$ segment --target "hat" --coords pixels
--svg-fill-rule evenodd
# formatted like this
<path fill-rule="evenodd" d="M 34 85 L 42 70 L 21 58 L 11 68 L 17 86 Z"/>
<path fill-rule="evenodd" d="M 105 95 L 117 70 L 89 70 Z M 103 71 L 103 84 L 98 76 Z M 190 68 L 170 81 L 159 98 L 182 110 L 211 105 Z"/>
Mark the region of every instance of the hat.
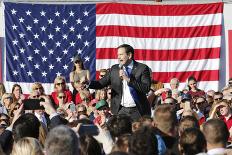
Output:
<path fill-rule="evenodd" d="M 101 108 L 102 107 L 107 106 L 107 102 L 105 100 L 101 100 L 99 101 L 98 101 L 95 107 L 97 110 Z"/>
<path fill-rule="evenodd" d="M 192 98 L 190 94 L 187 94 L 183 93 L 181 97 L 182 97 L 181 100 L 182 101 L 188 100 L 192 100 Z"/>
<path fill-rule="evenodd" d="M 73 58 L 73 62 L 80 61 L 82 61 L 79 55 L 77 55 Z"/>

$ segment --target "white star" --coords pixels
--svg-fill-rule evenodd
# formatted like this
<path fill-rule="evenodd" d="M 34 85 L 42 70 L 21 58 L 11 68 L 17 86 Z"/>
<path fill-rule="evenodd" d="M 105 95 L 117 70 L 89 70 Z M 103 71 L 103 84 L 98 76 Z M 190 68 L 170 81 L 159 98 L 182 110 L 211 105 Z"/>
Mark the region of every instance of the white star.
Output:
<path fill-rule="evenodd" d="M 44 27 L 43 25 L 41 28 L 42 31 L 45 31 L 46 29 L 45 25 Z"/>
<path fill-rule="evenodd" d="M 35 54 L 39 54 L 39 51 L 41 51 L 36 48 L 35 51 L 34 49 Z"/>
<path fill-rule="evenodd" d="M 87 41 L 85 41 L 84 44 L 84 46 L 89 46 L 89 42 Z"/>
<path fill-rule="evenodd" d="M 79 48 L 77 51 L 79 55 L 82 53 L 82 50 Z"/>
<path fill-rule="evenodd" d="M 71 11 L 69 14 L 71 15 L 69 16 L 74 16 L 74 12 Z"/>
<path fill-rule="evenodd" d="M 47 42 L 43 41 L 41 43 L 42 46 L 46 47 L 46 43 Z"/>
<path fill-rule="evenodd" d="M 66 49 L 62 52 L 65 54 L 69 53 L 68 52 L 68 50 Z"/>
<path fill-rule="evenodd" d="M 90 57 L 87 56 L 83 59 L 85 59 L 85 61 L 90 61 Z"/>
<path fill-rule="evenodd" d="M 29 10 L 27 11 L 26 12 L 27 15 L 31 15 L 31 13 Z"/>
<path fill-rule="evenodd" d="M 84 16 L 88 16 L 89 12 L 85 11 L 83 12 Z"/>
<path fill-rule="evenodd" d="M 81 24 L 82 20 L 79 18 L 76 20 L 77 24 Z"/>
<path fill-rule="evenodd" d="M 62 73 L 58 72 L 56 73 L 57 77 L 60 76 L 62 75 L 60 74 Z"/>
<path fill-rule="evenodd" d="M 47 74 L 44 70 L 42 73 L 43 78 L 44 76 L 45 78 Z"/>
<path fill-rule="evenodd" d="M 44 62 L 48 60 L 47 59 L 44 55 L 44 57 L 42 57 L 42 61 Z"/>
<path fill-rule="evenodd" d="M 58 32 L 60 31 L 60 27 L 57 26 L 55 29 L 57 33 Z"/>
<path fill-rule="evenodd" d="M 36 33 L 34 36 L 34 39 L 38 38 L 40 36 Z"/>
<path fill-rule="evenodd" d="M 40 12 L 41 16 L 45 16 L 46 12 L 44 12 L 43 10 Z"/>
<path fill-rule="evenodd" d="M 87 27 L 86 25 L 84 28 L 84 31 L 88 31 L 89 29 L 88 25 Z"/>
<path fill-rule="evenodd" d="M 66 24 L 67 24 L 67 20 L 65 19 L 62 20 L 63 25 Z"/>
<path fill-rule="evenodd" d="M 72 41 L 71 43 L 70 41 L 70 46 L 74 46 L 75 44 L 76 43 Z"/>
<path fill-rule="evenodd" d="M 19 18 L 20 23 L 24 22 L 24 20 L 21 16 L 21 18 Z"/>
<path fill-rule="evenodd" d="M 50 18 L 48 21 L 48 24 L 52 24 L 53 22 L 52 18 L 51 20 Z"/>
<path fill-rule="evenodd" d="M 62 67 L 66 70 L 68 69 L 68 66 L 66 64 Z"/>
<path fill-rule="evenodd" d="M 56 47 L 60 47 L 61 43 L 59 41 L 57 42 L 56 43 Z"/>
<path fill-rule="evenodd" d="M 47 50 L 49 51 L 49 55 L 53 54 L 54 52 L 54 50 L 50 49 L 51 50 Z"/>
<path fill-rule="evenodd" d="M 14 60 L 18 60 L 18 56 L 16 55 L 14 55 L 13 58 Z"/>
<path fill-rule="evenodd" d="M 19 27 L 14 24 L 13 27 L 12 25 L 13 30 L 17 30 L 17 27 Z"/>
<path fill-rule="evenodd" d="M 31 56 L 29 56 L 27 57 L 28 61 L 32 61 L 33 57 Z"/>
<path fill-rule="evenodd" d="M 72 25 L 69 29 L 70 29 L 70 31 L 74 32 L 74 28 L 75 29 Z"/>
<path fill-rule="evenodd" d="M 13 75 L 18 75 L 18 71 L 14 70 L 13 73 Z"/>
<path fill-rule="evenodd" d="M 12 41 L 13 43 L 13 45 L 17 45 L 18 43 L 18 41 L 16 39 Z"/>
<path fill-rule="evenodd" d="M 67 39 L 67 35 L 65 33 L 63 36 L 63 39 Z"/>
<path fill-rule="evenodd" d="M 50 71 L 51 70 L 55 67 L 51 64 L 49 66 Z"/>
<path fill-rule="evenodd" d="M 12 15 L 15 15 L 17 11 L 13 9 L 11 11 Z"/>
<path fill-rule="evenodd" d="M 59 16 L 61 14 L 57 11 L 55 14 L 55 16 Z"/>
<path fill-rule="evenodd" d="M 27 31 L 31 31 L 32 27 L 29 25 L 26 27 Z"/>
<path fill-rule="evenodd" d="M 20 53 L 24 53 L 26 51 L 24 50 L 26 49 L 22 48 L 18 50 L 20 50 Z"/>
<path fill-rule="evenodd" d="M 19 34 L 20 38 L 24 38 L 25 34 L 21 33 Z"/>
<path fill-rule="evenodd" d="M 25 64 L 23 63 L 21 63 L 20 66 L 20 68 L 25 68 Z"/>
<path fill-rule="evenodd" d="M 34 64 L 35 69 L 39 69 L 40 65 L 36 63 L 35 66 Z"/>
<path fill-rule="evenodd" d="M 72 63 L 74 59 L 74 58 L 72 56 L 70 59 Z"/>
<path fill-rule="evenodd" d="M 28 76 L 32 76 L 32 73 L 34 72 L 29 71 L 27 72 Z"/>
<path fill-rule="evenodd" d="M 36 18 L 33 20 L 35 24 L 37 24 L 39 20 Z"/>
<path fill-rule="evenodd" d="M 61 58 L 59 57 L 56 58 L 57 62 L 61 62 Z"/>
<path fill-rule="evenodd" d="M 48 36 L 49 39 L 53 39 L 53 36 L 55 36 L 50 33 Z"/>
<path fill-rule="evenodd" d="M 83 36 L 79 33 L 77 36 L 78 39 L 81 39 L 82 37 Z"/>
<path fill-rule="evenodd" d="M 32 44 L 33 43 L 29 40 L 27 43 L 28 46 L 31 46 Z"/>

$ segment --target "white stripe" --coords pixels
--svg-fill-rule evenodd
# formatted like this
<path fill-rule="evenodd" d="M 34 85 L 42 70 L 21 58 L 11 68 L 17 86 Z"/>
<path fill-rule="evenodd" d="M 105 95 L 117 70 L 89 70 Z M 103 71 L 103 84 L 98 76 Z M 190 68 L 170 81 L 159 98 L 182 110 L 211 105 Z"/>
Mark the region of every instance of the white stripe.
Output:
<path fill-rule="evenodd" d="M 211 70 L 219 70 L 219 59 L 204 59 L 200 60 L 192 60 L 174 61 L 137 61 L 147 65 L 151 68 L 153 72 L 177 72 L 192 71 Z M 116 59 L 97 59 L 96 62 L 96 70 L 99 70 L 104 68 L 108 68 L 112 66 L 113 65 L 118 63 L 118 60 Z"/>
<path fill-rule="evenodd" d="M 221 36 L 202 37 L 184 38 L 142 38 L 122 37 L 107 37 L 103 36 L 105 37 L 97 37 L 96 40 L 96 48 L 116 48 L 120 45 L 123 44 L 127 44 L 131 45 L 135 49 L 158 49 L 162 50 L 175 49 L 188 49 L 207 48 L 211 48 L 220 47 L 221 43 Z"/>
<path fill-rule="evenodd" d="M 219 89 L 219 81 L 199 81 L 198 84 L 198 88 L 204 90 L 204 91 L 213 90 L 218 91 Z M 180 83 L 179 90 L 182 90 L 187 88 L 187 84 L 185 83 Z M 165 88 L 170 88 L 170 84 L 168 83 L 164 83 Z"/>
<path fill-rule="evenodd" d="M 11 92 L 11 87 L 12 89 L 13 85 L 17 83 L 18 84 L 21 86 L 24 94 L 30 94 L 32 90 L 31 91 L 32 85 L 33 83 L 16 82 L 13 82 L 5 81 L 4 84 L 6 88 L 6 92 L 10 92 L 9 93 Z M 45 93 L 46 95 L 50 95 L 54 90 L 54 84 L 52 83 L 42 83 L 43 88 L 44 86 Z M 70 91 L 73 91 L 72 87 L 70 83 L 66 83 L 67 87 L 67 89 L 68 87 Z"/>
<path fill-rule="evenodd" d="M 215 14 L 198 15 L 178 16 L 152 16 L 134 15 L 114 14 L 101 14 L 96 16 L 96 26 L 113 25 L 134 26 L 139 27 L 145 27 L 143 26 L 150 27 L 186 27 L 203 26 L 216 25 L 220 25 L 222 20 L 222 13 L 219 13 Z"/>

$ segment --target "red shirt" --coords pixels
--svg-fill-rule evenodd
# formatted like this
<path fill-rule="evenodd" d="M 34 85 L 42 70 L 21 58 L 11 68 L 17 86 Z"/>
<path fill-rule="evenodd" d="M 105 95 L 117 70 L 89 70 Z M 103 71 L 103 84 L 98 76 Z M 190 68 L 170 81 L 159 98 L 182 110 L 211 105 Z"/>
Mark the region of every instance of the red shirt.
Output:
<path fill-rule="evenodd" d="M 229 131 L 232 126 L 232 114 L 228 120 L 225 120 L 227 119 L 223 116 L 221 116 L 220 119 L 224 121 L 226 124 Z"/>
<path fill-rule="evenodd" d="M 70 90 L 64 90 L 64 92 L 66 96 L 65 103 L 68 103 L 72 101 L 72 94 Z M 59 105 L 59 102 L 57 98 L 57 92 L 52 92 L 52 94 L 51 95 L 56 105 Z"/>
<path fill-rule="evenodd" d="M 205 92 L 202 90 L 198 89 L 196 92 L 190 91 L 192 90 L 188 91 L 188 95 L 189 94 L 193 97 L 191 98 L 198 97 L 205 96 Z"/>

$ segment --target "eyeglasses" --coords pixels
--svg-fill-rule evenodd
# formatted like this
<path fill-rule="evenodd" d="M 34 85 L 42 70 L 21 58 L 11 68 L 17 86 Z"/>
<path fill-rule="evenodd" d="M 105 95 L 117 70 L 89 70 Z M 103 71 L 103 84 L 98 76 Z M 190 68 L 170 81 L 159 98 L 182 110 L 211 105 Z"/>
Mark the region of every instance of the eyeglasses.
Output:
<path fill-rule="evenodd" d="M 58 98 L 63 99 L 67 98 L 65 97 L 67 96 L 58 96 Z"/>
<path fill-rule="evenodd" d="M 106 75 L 101 75 L 101 74 L 98 76 L 103 77 Z"/>
<path fill-rule="evenodd" d="M 61 83 L 56 83 L 56 85 L 60 86 L 66 84 L 63 82 Z"/>
<path fill-rule="evenodd" d="M 198 105 L 203 104 L 206 102 L 203 101 L 201 102 L 196 102 L 196 104 L 200 104 Z"/>

